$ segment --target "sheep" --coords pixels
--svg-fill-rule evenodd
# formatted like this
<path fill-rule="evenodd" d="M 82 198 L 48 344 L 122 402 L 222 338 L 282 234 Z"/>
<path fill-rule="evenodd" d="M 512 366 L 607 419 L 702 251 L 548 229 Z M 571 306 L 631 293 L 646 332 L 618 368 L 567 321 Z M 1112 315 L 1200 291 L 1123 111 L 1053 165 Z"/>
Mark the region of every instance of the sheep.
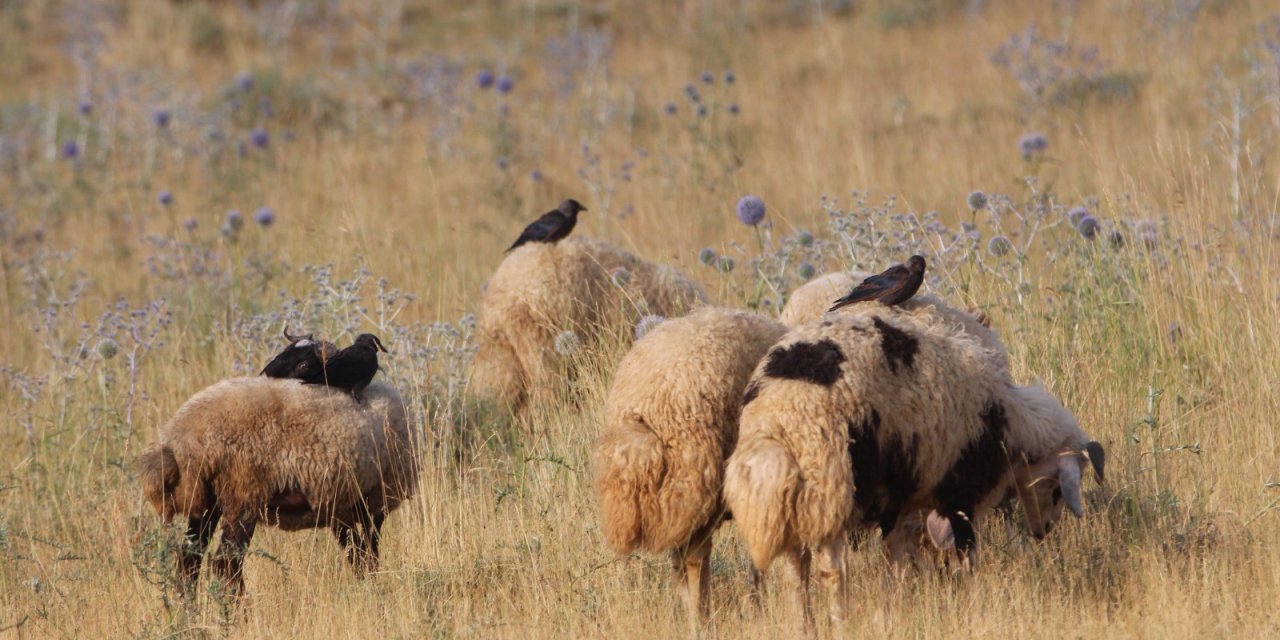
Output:
<path fill-rule="evenodd" d="M 377 567 L 380 532 L 385 516 L 413 494 L 417 481 L 417 444 L 398 391 L 378 381 L 365 388 L 360 403 L 341 390 L 305 385 L 296 380 L 255 377 L 225 379 L 193 395 L 159 431 L 157 440 L 139 457 L 140 482 L 146 499 L 166 523 L 178 515 L 188 517 L 186 541 L 179 553 L 178 568 L 184 591 L 189 592 L 198 579 L 203 555 L 221 519 L 221 546 L 210 567 L 236 593 L 243 591 L 242 558 L 259 522 L 289 531 L 328 526 L 346 551 L 348 560 L 359 575 Z"/>
<path fill-rule="evenodd" d="M 967 333 L 904 310 L 877 305 L 860 305 L 791 330 L 763 358 L 746 389 L 738 442 L 725 471 L 724 498 L 751 556 L 753 593 L 758 594 L 761 573 L 781 554 L 798 573 L 803 588 L 796 594 L 807 621 L 812 618 L 804 590 L 812 550 L 817 557 L 817 571 L 828 592 L 832 619 L 843 620 L 847 586 L 844 557 L 852 529 L 879 526 L 890 558 L 897 561 L 909 543 L 910 522 L 926 513 L 928 534 L 942 548 L 954 548 L 966 567 L 976 560 L 975 522 L 1013 487 L 1024 503 L 1028 529 L 1038 537 L 1045 535 L 1065 504 L 1081 516 L 1080 476 L 1084 462 L 1090 461 L 1099 480 L 1102 476 L 1102 447 L 1089 441 L 1069 412 L 1040 386 L 1015 387 L 1005 369 L 993 365 L 989 351 Z"/>
<path fill-rule="evenodd" d="M 478 324 L 478 349 L 472 364 L 469 391 L 475 397 L 491 399 L 514 414 L 520 414 L 532 389 L 562 390 L 565 381 L 553 347 L 554 337 L 564 331 L 575 331 L 588 347 L 595 345 L 606 326 L 629 326 L 643 314 L 680 315 L 707 299 L 700 287 L 671 267 L 651 264 L 620 248 L 598 240 L 575 235 L 553 244 L 529 243 L 513 250 L 502 262 L 485 287 Z"/>
<path fill-rule="evenodd" d="M 869 275 L 858 271 L 827 273 L 809 281 L 791 293 L 780 314 L 780 320 L 791 327 L 796 327 L 823 317 L 836 299 L 846 294 Z M 998 336 L 990 327 L 990 320 L 986 313 L 980 310 L 966 311 L 949 306 L 938 296 L 927 293 L 917 293 L 914 297 L 898 305 L 902 309 L 933 316 L 940 322 L 962 327 L 964 331 L 977 339 L 989 350 L 994 361 L 1006 370 L 1009 366 L 1007 350 Z M 845 312 L 869 303 L 852 307 L 843 307 L 835 313 Z"/>
<path fill-rule="evenodd" d="M 607 544 L 621 555 L 640 550 L 657 553 L 668 551 L 692 621 L 705 617 L 708 598 L 711 537 L 720 522 L 723 508 L 720 496 L 724 461 L 737 438 L 737 420 L 743 390 L 758 361 L 787 328 L 776 321 L 751 312 L 707 307 L 682 318 L 663 321 L 638 340 L 620 363 L 605 403 L 606 428 L 594 445 L 592 457 L 596 490 Z"/>

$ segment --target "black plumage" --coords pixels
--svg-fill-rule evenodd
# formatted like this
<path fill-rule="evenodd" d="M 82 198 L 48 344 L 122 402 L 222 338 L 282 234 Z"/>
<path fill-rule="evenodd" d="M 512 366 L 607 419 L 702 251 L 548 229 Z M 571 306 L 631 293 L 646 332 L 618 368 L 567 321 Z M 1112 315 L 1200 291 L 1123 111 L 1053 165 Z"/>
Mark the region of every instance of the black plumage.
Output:
<path fill-rule="evenodd" d="M 588 211 L 583 205 L 573 199 L 566 199 L 557 208 L 544 214 L 525 228 L 517 240 L 505 252 L 509 252 L 522 245 L 529 242 L 535 242 L 554 243 L 568 236 L 576 225 L 578 212 Z"/>
<path fill-rule="evenodd" d="M 259 374 L 273 378 L 302 378 L 322 370 L 322 362 L 337 353 L 337 347 L 329 342 L 315 339 L 312 333 L 299 336 L 291 336 L 286 326 L 283 336 L 289 341 L 289 345 L 272 359 Z"/>
<path fill-rule="evenodd" d="M 322 384 L 335 388 L 346 390 L 358 398 L 361 391 L 369 385 L 378 370 L 378 351 L 386 351 L 379 339 L 371 333 L 357 336 L 352 346 L 343 349 L 323 361 L 320 369 L 300 379 L 306 384 Z"/>
<path fill-rule="evenodd" d="M 838 299 L 828 311 L 833 311 L 847 305 L 866 300 L 877 300 L 884 304 L 892 306 L 907 301 L 917 292 L 923 281 L 925 269 L 925 259 L 919 255 L 913 255 L 906 264 L 895 265 L 881 273 L 866 278 L 848 294 Z"/>

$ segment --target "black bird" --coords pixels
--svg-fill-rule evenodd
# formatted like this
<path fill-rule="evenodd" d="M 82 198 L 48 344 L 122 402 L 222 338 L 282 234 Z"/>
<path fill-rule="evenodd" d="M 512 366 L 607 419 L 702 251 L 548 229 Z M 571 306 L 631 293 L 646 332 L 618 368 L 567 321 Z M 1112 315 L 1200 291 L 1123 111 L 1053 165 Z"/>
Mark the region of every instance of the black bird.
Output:
<path fill-rule="evenodd" d="M 557 208 L 544 214 L 526 227 L 513 245 L 503 253 L 509 252 L 528 242 L 535 242 L 554 243 L 568 236 L 576 225 L 578 212 L 588 211 L 583 205 L 573 199 L 566 199 Z"/>
<path fill-rule="evenodd" d="M 275 378 L 302 378 L 314 372 L 322 371 L 323 361 L 337 353 L 337 347 L 329 342 L 315 339 L 311 333 L 300 336 L 291 336 L 286 325 L 283 336 L 289 341 L 289 345 L 272 359 L 261 372 L 260 375 Z"/>
<path fill-rule="evenodd" d="M 907 301 L 917 292 L 923 281 L 925 269 L 925 259 L 919 255 L 913 255 L 905 265 L 895 265 L 881 273 L 866 278 L 848 294 L 837 300 L 828 311 L 833 311 L 847 305 L 866 300 L 878 300 L 884 304 L 892 306 Z"/>
<path fill-rule="evenodd" d="M 352 346 L 345 348 L 323 361 L 320 369 L 300 378 L 304 384 L 322 384 L 335 388 L 346 390 L 358 399 L 361 391 L 369 385 L 378 370 L 378 351 L 387 352 L 376 335 L 366 333 L 357 336 Z"/>

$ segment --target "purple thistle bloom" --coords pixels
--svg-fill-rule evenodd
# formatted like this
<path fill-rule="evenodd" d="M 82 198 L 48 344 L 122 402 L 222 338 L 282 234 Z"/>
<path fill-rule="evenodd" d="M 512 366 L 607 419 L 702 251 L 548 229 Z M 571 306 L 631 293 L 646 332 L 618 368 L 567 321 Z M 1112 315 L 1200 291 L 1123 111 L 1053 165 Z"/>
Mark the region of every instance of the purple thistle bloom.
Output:
<path fill-rule="evenodd" d="M 242 228 L 244 223 L 244 218 L 240 211 L 232 209 L 227 212 L 224 226 L 234 232 Z"/>
<path fill-rule="evenodd" d="M 188 232 L 193 232 L 198 226 L 198 222 L 194 217 L 188 218 L 183 222 L 183 228 Z"/>
<path fill-rule="evenodd" d="M 762 199 L 754 195 L 746 195 L 739 200 L 736 206 L 736 217 L 742 223 L 749 226 L 755 226 L 762 222 L 766 213 L 766 206 Z"/>
<path fill-rule="evenodd" d="M 701 249 L 698 255 L 698 259 L 702 264 L 710 266 L 714 263 L 717 257 L 715 250 L 709 247 Z"/>
<path fill-rule="evenodd" d="M 1091 240 L 1095 238 L 1097 233 L 1100 229 L 1100 224 L 1097 219 L 1090 215 L 1086 214 L 1081 218 L 1075 228 L 1081 236 L 1087 239 Z"/>
<path fill-rule="evenodd" d="M 77 143 L 73 139 L 72 141 L 68 141 L 63 145 L 62 152 L 63 157 L 69 159 L 76 159 L 79 155 L 80 151 Z"/>
<path fill-rule="evenodd" d="M 731 103 L 727 109 L 730 114 L 735 116 L 740 113 L 740 106 L 736 103 Z"/>
<path fill-rule="evenodd" d="M 510 93 L 514 87 L 514 82 L 512 78 L 505 75 L 496 81 L 496 87 L 499 92 L 505 94 Z"/>
<path fill-rule="evenodd" d="M 87 99 L 79 102 L 78 107 L 78 111 L 81 115 L 86 116 L 90 115 L 92 111 L 92 103 Z"/>
<path fill-rule="evenodd" d="M 504 156 L 497 158 L 496 164 L 498 169 L 504 171 L 509 168 L 509 160 Z"/>
<path fill-rule="evenodd" d="M 714 81 L 714 75 L 709 71 L 703 71 L 701 74 L 701 81 L 705 84 L 711 85 Z"/>
<path fill-rule="evenodd" d="M 543 177 L 542 173 L 539 169 L 535 168 L 530 172 L 529 176 L 532 181 L 537 182 L 541 181 Z"/>
<path fill-rule="evenodd" d="M 700 105 L 697 110 L 697 115 L 700 117 L 705 117 L 709 114 L 707 107 L 704 105 Z"/>
<path fill-rule="evenodd" d="M 1074 227 L 1078 227 L 1083 218 L 1088 215 L 1088 210 L 1083 206 L 1077 206 L 1070 209 L 1067 214 L 1068 222 Z"/>
<path fill-rule="evenodd" d="M 255 222 L 260 226 L 264 228 L 270 227 L 274 224 L 276 216 L 275 212 L 270 207 L 262 207 L 255 212 L 254 217 Z"/>
<path fill-rule="evenodd" d="M 481 70 L 476 77 L 476 85 L 482 90 L 486 90 L 492 87 L 495 82 L 495 76 L 490 70 Z"/>
<path fill-rule="evenodd" d="M 241 92 L 246 93 L 252 90 L 254 83 L 254 77 L 252 73 L 248 71 L 245 71 L 240 73 L 236 76 L 235 83 L 236 88 Z"/>
<path fill-rule="evenodd" d="M 1044 134 L 1035 132 L 1025 134 L 1019 139 L 1018 146 L 1024 160 L 1029 160 L 1034 156 L 1042 154 L 1046 151 L 1049 144 L 1047 138 Z"/>
<path fill-rule="evenodd" d="M 992 236 L 988 243 L 987 250 L 992 256 L 999 257 L 1006 255 L 1012 250 L 1012 244 L 1005 236 Z"/>
<path fill-rule="evenodd" d="M 700 102 L 701 98 L 700 94 L 696 86 L 691 83 L 685 85 L 684 92 L 689 100 L 695 103 Z"/>
<path fill-rule="evenodd" d="M 798 271 L 800 278 L 806 281 L 813 278 L 816 273 L 816 269 L 813 264 L 806 262 L 799 264 Z"/>
<path fill-rule="evenodd" d="M 160 205 L 168 207 L 173 203 L 174 199 L 173 194 L 167 190 L 163 190 L 158 193 L 157 199 Z"/>
<path fill-rule="evenodd" d="M 728 255 L 720 257 L 716 265 L 716 268 L 723 273 L 727 273 L 732 272 L 736 265 L 735 261 Z"/>
<path fill-rule="evenodd" d="M 250 139 L 253 146 L 259 148 L 267 148 L 270 143 L 270 137 L 267 131 L 261 127 L 256 127 L 251 131 Z"/>
<path fill-rule="evenodd" d="M 157 109 L 153 112 L 152 117 L 153 123 L 159 128 L 165 129 L 169 126 L 171 119 L 171 113 L 165 109 Z"/>
<path fill-rule="evenodd" d="M 665 106 L 665 111 L 667 115 L 675 115 L 677 112 L 677 105 L 673 102 L 668 102 Z"/>
<path fill-rule="evenodd" d="M 730 85 L 734 84 L 736 80 L 735 74 L 731 71 L 726 71 L 724 75 L 724 82 Z"/>
<path fill-rule="evenodd" d="M 984 209 L 988 203 L 988 198 L 984 192 L 975 190 L 976 191 L 971 192 L 967 198 L 967 204 L 971 210 L 976 211 Z"/>
<path fill-rule="evenodd" d="M 815 240 L 813 234 L 805 230 L 801 230 L 796 235 L 796 240 L 799 245 L 805 247 L 809 247 L 813 245 Z"/>

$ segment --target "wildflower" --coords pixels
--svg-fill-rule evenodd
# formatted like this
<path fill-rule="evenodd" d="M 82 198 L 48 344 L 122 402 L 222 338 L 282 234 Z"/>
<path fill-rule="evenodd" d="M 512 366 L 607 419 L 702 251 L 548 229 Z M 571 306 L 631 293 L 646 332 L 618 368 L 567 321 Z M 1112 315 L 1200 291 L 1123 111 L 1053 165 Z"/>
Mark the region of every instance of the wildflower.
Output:
<path fill-rule="evenodd" d="M 1097 233 L 1100 229 L 1100 224 L 1097 219 L 1090 215 L 1086 214 L 1080 218 L 1078 223 L 1075 227 L 1079 234 L 1083 237 L 1090 240 L 1094 239 Z"/>
<path fill-rule="evenodd" d="M 255 222 L 260 226 L 264 228 L 270 227 L 274 224 L 276 216 L 275 212 L 270 207 L 262 207 L 255 212 L 254 217 Z"/>
<path fill-rule="evenodd" d="M 581 340 L 577 334 L 571 330 L 566 330 L 557 335 L 554 340 L 554 348 L 557 353 L 562 356 L 570 356 L 579 350 L 582 345 Z"/>
<path fill-rule="evenodd" d="M 80 151 L 78 145 L 75 141 L 67 141 L 62 148 L 62 154 L 64 158 L 70 159 L 74 159 L 78 157 Z"/>
<path fill-rule="evenodd" d="M 254 83 L 254 77 L 252 73 L 247 71 L 243 71 L 236 76 L 235 81 L 235 85 L 238 90 L 243 93 L 246 93 L 252 90 Z"/>
<path fill-rule="evenodd" d="M 504 156 L 500 156 L 496 161 L 496 165 L 499 170 L 506 171 L 509 167 L 509 160 Z"/>
<path fill-rule="evenodd" d="M 1113 249 L 1120 249 L 1124 247 L 1125 241 L 1124 235 L 1117 229 L 1112 229 L 1108 234 L 1108 240 Z"/>
<path fill-rule="evenodd" d="M 108 360 L 114 357 L 118 352 L 118 346 L 115 341 L 109 338 L 103 338 L 96 346 L 96 351 L 101 358 L 105 360 Z"/>
<path fill-rule="evenodd" d="M 505 94 L 510 93 L 514 87 L 514 82 L 512 78 L 508 76 L 504 76 L 496 81 L 496 87 L 499 92 Z"/>
<path fill-rule="evenodd" d="M 244 221 L 243 217 L 240 211 L 234 209 L 227 212 L 224 225 L 228 229 L 233 232 L 238 231 L 243 227 Z"/>
<path fill-rule="evenodd" d="M 634 328 L 634 339 L 639 340 L 659 324 L 666 320 L 664 316 L 651 314 L 643 316 L 636 324 Z"/>
<path fill-rule="evenodd" d="M 992 237 L 988 242 L 987 249 L 992 256 L 999 257 L 1006 255 L 1012 250 L 1012 244 L 1006 237 L 997 235 Z"/>
<path fill-rule="evenodd" d="M 1137 223 L 1135 227 L 1135 234 L 1137 238 L 1146 249 L 1153 249 L 1156 247 L 1158 239 L 1158 230 L 1155 222 L 1148 220 L 1144 220 Z"/>
<path fill-rule="evenodd" d="M 734 260 L 728 256 L 720 256 L 716 266 L 719 271 L 726 273 L 732 272 L 736 265 Z"/>
<path fill-rule="evenodd" d="M 725 84 L 731 85 L 735 83 L 736 79 L 735 74 L 731 71 L 726 71 L 724 75 L 724 80 Z"/>
<path fill-rule="evenodd" d="M 796 235 L 796 240 L 799 245 L 803 247 L 809 247 L 813 245 L 814 241 L 814 237 L 809 231 L 801 230 Z"/>
<path fill-rule="evenodd" d="M 152 117 L 153 123 L 159 128 L 163 129 L 169 126 L 171 119 L 171 113 L 165 109 L 157 109 L 153 112 Z"/>
<path fill-rule="evenodd" d="M 675 115 L 677 112 L 677 105 L 672 102 L 668 102 L 665 106 L 665 111 L 667 115 Z"/>
<path fill-rule="evenodd" d="M 976 212 L 985 208 L 988 203 L 988 198 L 986 194 L 981 191 L 975 190 L 968 195 L 967 199 L 967 203 L 970 209 Z"/>
<path fill-rule="evenodd" d="M 479 88 L 483 90 L 486 90 L 492 87 L 495 82 L 495 76 L 490 70 L 481 70 L 476 77 L 476 83 Z"/>
<path fill-rule="evenodd" d="M 730 114 L 735 116 L 740 113 L 740 106 L 736 103 L 731 103 L 727 109 Z"/>
<path fill-rule="evenodd" d="M 696 103 L 700 102 L 701 98 L 700 94 L 696 86 L 691 83 L 685 85 L 684 92 L 688 99 L 692 102 Z"/>
<path fill-rule="evenodd" d="M 1075 206 L 1068 211 L 1067 216 L 1069 223 L 1074 227 L 1079 227 L 1081 220 L 1088 215 L 1088 210 L 1083 206 Z"/>
<path fill-rule="evenodd" d="M 269 145 L 270 137 L 267 131 L 261 127 L 257 127 L 252 130 L 250 137 L 251 142 L 255 148 L 267 148 Z"/>
<path fill-rule="evenodd" d="M 1025 134 L 1019 139 L 1018 146 L 1024 160 L 1029 160 L 1033 157 L 1044 153 L 1047 149 L 1049 143 L 1045 135 L 1037 132 L 1033 132 Z"/>
<path fill-rule="evenodd" d="M 697 110 L 697 115 L 700 117 L 706 117 L 708 114 L 708 108 L 704 105 L 700 105 Z"/>
<path fill-rule="evenodd" d="M 539 169 L 535 168 L 530 172 L 529 176 L 532 181 L 537 182 L 541 181 L 543 177 L 542 173 Z"/>
<path fill-rule="evenodd" d="M 714 80 L 713 74 L 709 71 L 703 71 L 701 74 L 701 81 L 705 84 L 713 84 Z"/>
<path fill-rule="evenodd" d="M 612 271 L 611 275 L 611 279 L 614 284 L 619 287 L 624 287 L 631 282 L 631 274 L 629 270 L 620 267 Z"/>
<path fill-rule="evenodd" d="M 715 262 L 718 257 L 716 251 L 709 247 L 705 247 L 698 253 L 698 261 L 705 265 L 710 266 Z"/>
<path fill-rule="evenodd" d="M 749 226 L 754 226 L 759 224 L 764 219 L 766 212 L 765 204 L 762 199 L 754 195 L 746 195 L 740 199 L 736 206 L 736 217 L 740 222 Z"/>
<path fill-rule="evenodd" d="M 194 231 L 198 226 L 198 222 L 194 217 L 184 220 L 183 225 L 184 230 L 190 233 Z"/>
<path fill-rule="evenodd" d="M 174 198 L 171 192 L 167 190 L 163 190 L 159 192 L 157 198 L 158 202 L 163 206 L 170 206 L 173 202 Z"/>
<path fill-rule="evenodd" d="M 91 114 L 92 110 L 92 103 L 87 100 L 81 100 L 78 105 L 78 112 L 83 116 L 87 116 Z"/>
<path fill-rule="evenodd" d="M 800 264 L 797 270 L 799 276 L 804 280 L 808 280 L 814 277 L 816 273 L 816 268 L 810 262 L 805 262 Z"/>

